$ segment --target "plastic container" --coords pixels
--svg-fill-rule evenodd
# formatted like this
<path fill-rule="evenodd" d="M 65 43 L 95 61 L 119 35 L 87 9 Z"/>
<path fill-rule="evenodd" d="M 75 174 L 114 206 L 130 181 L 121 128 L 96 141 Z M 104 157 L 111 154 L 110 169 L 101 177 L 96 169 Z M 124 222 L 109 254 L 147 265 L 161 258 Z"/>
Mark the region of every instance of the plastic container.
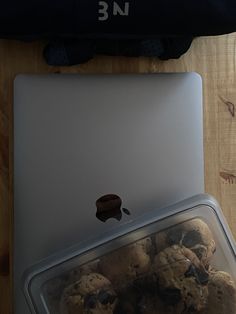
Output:
<path fill-rule="evenodd" d="M 99 236 L 95 234 L 93 240 L 85 241 L 72 248 L 46 259 L 26 272 L 24 279 L 24 292 L 32 313 L 74 314 L 83 313 L 123 313 L 214 313 L 236 313 L 236 248 L 235 243 L 219 206 L 213 198 L 207 195 L 199 195 L 167 208 L 150 212 L 137 219 Z"/>

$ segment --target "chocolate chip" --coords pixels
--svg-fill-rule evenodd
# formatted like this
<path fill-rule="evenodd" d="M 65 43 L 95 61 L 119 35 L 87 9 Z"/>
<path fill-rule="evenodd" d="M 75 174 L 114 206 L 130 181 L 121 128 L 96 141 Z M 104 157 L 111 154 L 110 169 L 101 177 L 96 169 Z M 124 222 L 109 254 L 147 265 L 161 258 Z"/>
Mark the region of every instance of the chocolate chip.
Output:
<path fill-rule="evenodd" d="M 185 277 L 189 277 L 197 275 L 196 274 L 196 270 L 195 266 L 191 264 L 188 269 L 185 273 L 185 275 L 184 273 Z"/>
<path fill-rule="evenodd" d="M 116 298 L 116 296 L 111 294 L 108 292 L 104 290 L 101 290 L 98 295 L 98 299 L 100 303 L 104 305 L 109 304 L 107 303 L 113 304 Z"/>
<path fill-rule="evenodd" d="M 182 243 L 184 246 L 189 248 L 194 246 L 194 245 L 202 243 L 202 238 L 199 232 L 195 230 L 188 232 L 184 237 Z"/>
<path fill-rule="evenodd" d="M 185 277 L 194 277 L 198 283 L 203 284 L 203 285 L 207 283 L 209 279 L 209 275 L 205 269 L 203 267 L 202 269 L 198 268 L 191 264 L 189 268 L 185 273 Z"/>
<path fill-rule="evenodd" d="M 175 228 L 170 230 L 169 230 L 167 234 L 167 239 L 169 240 L 167 240 L 169 245 L 179 244 L 182 238 L 182 230 L 179 228 Z"/>
<path fill-rule="evenodd" d="M 202 256 L 206 256 L 206 251 L 207 251 L 206 247 L 198 247 L 200 248 L 195 248 L 191 250 L 197 255 L 197 256 L 200 260 L 204 257 Z"/>
<path fill-rule="evenodd" d="M 170 289 L 165 289 L 160 291 L 160 294 L 164 303 L 170 305 L 175 305 L 181 301 L 181 294 L 180 290 L 175 288 L 172 289 L 168 288 Z"/>
<path fill-rule="evenodd" d="M 96 305 L 97 300 L 96 295 L 92 294 L 89 294 L 85 297 L 84 302 L 84 307 L 86 308 L 93 309 L 97 306 Z"/>
<path fill-rule="evenodd" d="M 195 277 L 198 282 L 203 285 L 207 284 L 209 280 L 209 275 L 205 269 L 204 268 L 202 269 L 196 268 L 197 276 Z"/>
<path fill-rule="evenodd" d="M 109 303 L 110 294 L 106 291 L 102 290 L 101 290 L 98 295 L 98 299 L 101 304 L 105 305 Z"/>

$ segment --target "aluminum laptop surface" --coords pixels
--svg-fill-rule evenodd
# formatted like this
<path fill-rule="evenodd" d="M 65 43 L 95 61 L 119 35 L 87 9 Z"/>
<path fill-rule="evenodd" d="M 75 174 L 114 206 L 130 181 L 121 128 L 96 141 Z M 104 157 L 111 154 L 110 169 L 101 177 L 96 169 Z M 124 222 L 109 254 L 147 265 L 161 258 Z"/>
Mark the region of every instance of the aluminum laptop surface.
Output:
<path fill-rule="evenodd" d="M 202 97 L 202 85 L 200 76 L 194 73 L 177 74 L 115 75 L 21 75 L 16 78 L 14 89 L 14 262 L 15 314 L 28 314 L 27 308 L 21 288 L 22 273 L 31 265 L 50 254 L 109 229 L 115 225 L 125 223 L 146 211 L 155 208 L 163 207 L 204 191 L 203 142 Z M 120 221 L 113 218 L 103 222 L 96 218 L 96 200 L 106 194 L 116 194 L 122 199 L 122 208 L 128 209 L 131 215 L 122 212 L 122 217 Z"/>

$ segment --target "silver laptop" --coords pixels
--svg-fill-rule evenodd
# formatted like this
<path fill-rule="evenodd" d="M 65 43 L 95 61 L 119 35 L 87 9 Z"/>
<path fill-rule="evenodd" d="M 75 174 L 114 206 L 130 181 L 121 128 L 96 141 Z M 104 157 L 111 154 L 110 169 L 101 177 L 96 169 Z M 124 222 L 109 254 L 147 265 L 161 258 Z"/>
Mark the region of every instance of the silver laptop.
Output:
<path fill-rule="evenodd" d="M 29 314 L 22 290 L 22 274 L 28 267 L 51 254 L 90 237 L 95 236 L 119 224 L 124 224 L 146 211 L 166 206 L 204 191 L 203 139 L 202 98 L 202 84 L 200 76 L 195 73 L 176 74 L 120 75 L 21 75 L 16 78 L 14 89 L 14 261 L 15 314 Z M 122 202 L 119 212 L 104 217 L 99 215 L 96 202 L 104 196 L 119 197 Z"/>

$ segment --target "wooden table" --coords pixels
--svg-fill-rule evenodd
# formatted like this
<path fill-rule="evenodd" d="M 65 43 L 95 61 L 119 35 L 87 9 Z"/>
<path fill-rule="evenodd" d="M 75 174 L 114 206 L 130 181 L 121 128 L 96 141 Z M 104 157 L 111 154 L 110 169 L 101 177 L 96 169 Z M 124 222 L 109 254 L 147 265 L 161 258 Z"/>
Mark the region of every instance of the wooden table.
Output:
<path fill-rule="evenodd" d="M 224 36 L 203 38 L 199 38 L 194 41 L 190 50 L 178 60 L 162 61 L 155 59 L 136 58 L 132 59 L 126 58 L 99 57 L 85 65 L 61 68 L 47 66 L 42 59 L 43 43 L 37 43 L 29 44 L 11 41 L 0 41 L 0 166 L 0 314 L 12 313 L 12 291 L 11 270 L 12 260 L 11 254 L 12 248 L 12 227 L 13 217 L 12 194 L 12 97 L 14 76 L 19 73 L 77 72 L 82 73 L 154 72 L 195 71 L 202 75 L 204 92 L 204 137 L 205 159 L 205 190 L 217 198 L 222 208 L 235 237 L 236 237 L 236 119 L 235 115 L 236 93 L 236 33 Z"/>

